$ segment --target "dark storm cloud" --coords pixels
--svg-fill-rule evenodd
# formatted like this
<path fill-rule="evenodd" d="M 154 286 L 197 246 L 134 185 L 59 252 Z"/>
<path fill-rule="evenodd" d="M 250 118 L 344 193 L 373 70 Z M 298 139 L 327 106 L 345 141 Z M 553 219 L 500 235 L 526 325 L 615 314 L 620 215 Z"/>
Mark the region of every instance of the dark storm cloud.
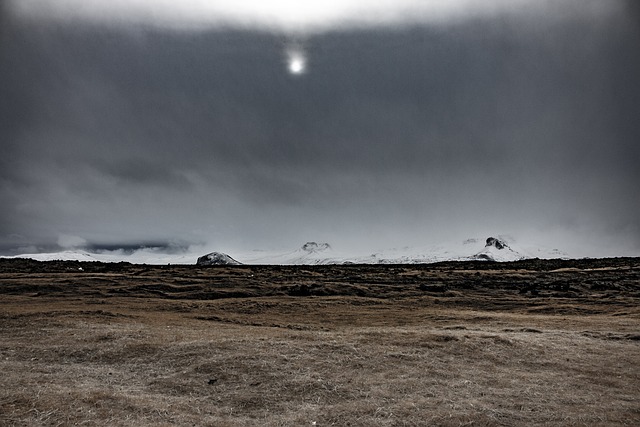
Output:
<path fill-rule="evenodd" d="M 609 234 L 639 248 L 640 203 L 637 197 L 640 124 L 636 117 L 640 100 L 640 48 L 638 22 L 625 13 L 599 17 L 578 15 L 570 19 L 539 16 L 473 20 L 447 25 L 387 29 L 335 30 L 304 41 L 310 68 L 302 76 L 287 75 L 283 54 L 288 39 L 272 33 L 228 30 L 185 32 L 125 27 L 77 26 L 11 21 L 0 37 L 1 184 L 0 239 L 3 249 L 53 244 L 63 235 L 78 236 L 92 245 L 131 245 L 151 241 L 203 242 L 212 240 L 258 246 L 272 238 L 296 244 L 313 233 L 346 241 L 376 234 L 414 241 L 440 239 L 451 233 L 540 231 Z"/>

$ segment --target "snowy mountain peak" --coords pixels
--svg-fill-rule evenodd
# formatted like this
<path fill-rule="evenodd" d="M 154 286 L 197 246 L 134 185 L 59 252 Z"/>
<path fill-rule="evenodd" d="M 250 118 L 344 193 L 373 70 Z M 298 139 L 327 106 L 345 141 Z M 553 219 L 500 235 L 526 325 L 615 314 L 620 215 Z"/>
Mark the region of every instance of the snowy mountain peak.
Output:
<path fill-rule="evenodd" d="M 199 265 L 240 265 L 241 263 L 237 261 L 228 255 L 223 253 L 217 252 L 213 252 L 198 258 L 196 264 Z"/>
<path fill-rule="evenodd" d="M 331 246 L 327 243 L 308 242 L 303 245 L 301 249 L 306 252 L 311 253 L 317 253 L 326 251 L 331 249 Z"/>
<path fill-rule="evenodd" d="M 507 244 L 505 240 L 501 238 L 490 237 L 486 239 L 486 243 L 484 249 L 471 257 L 469 259 L 488 261 L 509 262 L 529 258 L 527 254 L 519 250 L 514 249 Z"/>
<path fill-rule="evenodd" d="M 503 240 L 499 239 L 499 238 L 490 237 L 486 239 L 486 243 L 485 247 L 494 247 L 499 250 L 505 249 L 506 248 L 510 249 L 509 248 L 508 244 Z"/>

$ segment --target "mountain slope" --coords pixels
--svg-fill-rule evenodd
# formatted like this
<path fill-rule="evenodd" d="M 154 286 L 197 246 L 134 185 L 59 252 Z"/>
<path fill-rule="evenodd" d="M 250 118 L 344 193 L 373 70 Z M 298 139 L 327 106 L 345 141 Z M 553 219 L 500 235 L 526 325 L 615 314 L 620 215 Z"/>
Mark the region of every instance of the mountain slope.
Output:
<path fill-rule="evenodd" d="M 492 236 L 486 239 L 473 238 L 462 241 L 419 247 L 392 248 L 374 252 L 367 255 L 337 251 L 327 243 L 307 242 L 296 250 L 287 252 L 257 251 L 234 253 L 233 257 L 221 252 L 210 252 L 204 257 L 209 257 L 209 262 L 229 265 L 234 263 L 268 265 L 310 265 L 351 263 L 364 264 L 404 264 L 431 263 L 443 261 L 456 261 L 479 260 L 504 262 L 530 258 L 571 258 L 568 254 L 558 250 L 535 246 L 531 247 L 524 247 L 508 236 Z M 80 250 L 49 253 L 23 254 L 13 257 L 28 258 L 42 261 L 55 260 L 68 260 L 114 262 L 124 261 L 140 264 L 194 264 L 203 254 L 190 251 L 174 254 L 162 253 L 152 249 L 143 249 L 130 253 L 116 251 L 93 253 Z"/>

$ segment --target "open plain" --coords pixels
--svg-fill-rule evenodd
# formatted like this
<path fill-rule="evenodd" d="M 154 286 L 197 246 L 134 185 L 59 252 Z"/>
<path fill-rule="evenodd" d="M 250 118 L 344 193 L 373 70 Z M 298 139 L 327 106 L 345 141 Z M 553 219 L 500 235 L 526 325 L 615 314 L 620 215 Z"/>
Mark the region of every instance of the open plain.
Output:
<path fill-rule="evenodd" d="M 254 266 L 156 266 L 121 263 L 41 262 L 16 259 L 0 259 L 0 423 L 4 426 L 330 426 L 529 426 L 640 426 L 640 259 L 618 258 L 596 260 L 532 260 L 509 263 L 462 262 L 416 265 Z"/>

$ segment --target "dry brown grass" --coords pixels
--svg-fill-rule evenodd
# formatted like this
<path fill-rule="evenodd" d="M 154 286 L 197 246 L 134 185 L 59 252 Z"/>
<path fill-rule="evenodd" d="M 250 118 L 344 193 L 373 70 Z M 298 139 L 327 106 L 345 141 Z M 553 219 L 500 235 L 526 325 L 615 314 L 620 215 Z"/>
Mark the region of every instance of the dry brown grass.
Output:
<path fill-rule="evenodd" d="M 352 296 L 296 297 L 287 296 L 214 300 L 172 300 L 121 296 L 103 299 L 24 295 L 0 295 L 0 425 L 5 426 L 153 426 L 410 426 L 481 426 L 510 425 L 583 426 L 640 425 L 640 309 L 624 301 L 621 308 L 611 303 L 605 312 L 587 315 L 515 310 L 486 310 L 471 306 L 446 307 L 435 303 L 432 296 L 375 299 Z M 557 305 L 570 305 L 565 299 Z"/>

